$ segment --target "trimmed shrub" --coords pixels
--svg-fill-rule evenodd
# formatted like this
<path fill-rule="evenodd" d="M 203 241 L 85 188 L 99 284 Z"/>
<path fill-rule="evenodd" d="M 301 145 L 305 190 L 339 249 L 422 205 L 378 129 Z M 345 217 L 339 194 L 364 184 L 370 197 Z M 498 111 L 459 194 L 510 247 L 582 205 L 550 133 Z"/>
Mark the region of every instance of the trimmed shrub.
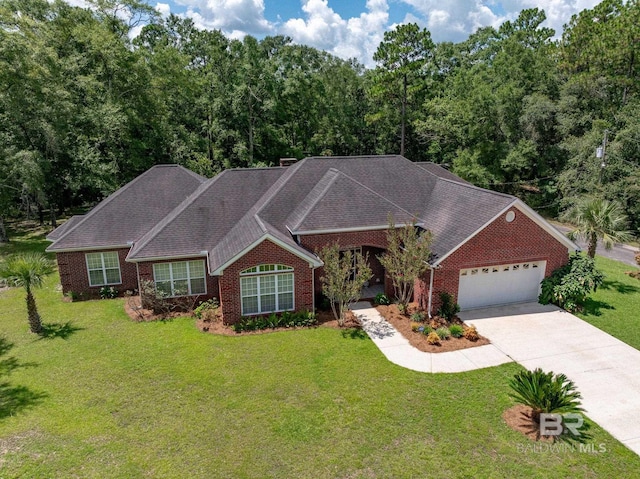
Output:
<path fill-rule="evenodd" d="M 444 340 L 448 339 L 451 335 L 449 328 L 444 327 L 440 327 L 435 331 L 441 340 Z"/>
<path fill-rule="evenodd" d="M 475 326 L 471 326 L 465 329 L 464 330 L 464 334 L 463 334 L 465 338 L 466 339 L 473 342 L 477 341 L 479 339 L 479 335 Z"/>
<path fill-rule="evenodd" d="M 100 288 L 99 292 L 101 299 L 113 299 L 117 297 L 119 293 L 117 289 L 111 286 L 112 287 L 102 286 L 104 287 Z"/>
<path fill-rule="evenodd" d="M 234 331 L 238 333 L 245 331 L 253 331 L 267 329 L 273 329 L 281 327 L 289 328 L 294 327 L 299 327 L 312 326 L 317 324 L 317 319 L 314 313 L 305 311 L 298 312 L 284 312 L 280 314 L 273 313 L 268 316 L 261 316 L 243 317 L 236 323 L 231 326 Z"/>
<path fill-rule="evenodd" d="M 428 344 L 433 345 L 439 345 L 440 343 L 440 338 L 436 332 L 434 331 L 433 331 L 428 334 L 427 339 Z"/>
<path fill-rule="evenodd" d="M 420 329 L 418 328 L 424 328 L 424 326 L 419 322 L 414 321 L 411 323 L 411 327 L 412 331 L 416 332 Z"/>
<path fill-rule="evenodd" d="M 452 337 L 457 338 L 461 338 L 464 334 L 464 328 L 460 325 L 456 324 L 449 326 L 449 330 L 450 332 Z"/>
<path fill-rule="evenodd" d="M 427 315 L 423 312 L 421 311 L 417 311 L 411 314 L 411 320 L 415 322 L 422 322 L 425 320 L 426 316 Z"/>
<path fill-rule="evenodd" d="M 423 335 L 427 336 L 432 332 L 435 330 L 426 324 L 425 326 L 423 326 L 421 331 Z"/>
<path fill-rule="evenodd" d="M 449 321 L 453 320 L 458 312 L 461 310 L 458 304 L 454 302 L 452 295 L 446 292 L 442 292 L 440 295 L 441 305 L 438 310 L 437 314 L 442 317 Z"/>
<path fill-rule="evenodd" d="M 193 314 L 196 318 L 201 319 L 210 319 L 211 317 L 210 311 L 215 311 L 219 306 L 217 298 L 212 298 L 208 300 L 201 302 L 198 307 L 194 308 Z"/>
<path fill-rule="evenodd" d="M 387 296 L 383 293 L 377 293 L 374 299 L 374 303 L 377 305 L 387 305 L 391 304 L 391 302 Z"/>

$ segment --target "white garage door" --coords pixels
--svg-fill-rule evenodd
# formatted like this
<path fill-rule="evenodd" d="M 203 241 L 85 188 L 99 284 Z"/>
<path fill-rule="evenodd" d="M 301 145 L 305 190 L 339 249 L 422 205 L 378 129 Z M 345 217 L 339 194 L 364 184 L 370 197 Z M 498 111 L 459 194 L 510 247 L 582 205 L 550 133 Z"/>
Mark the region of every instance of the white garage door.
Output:
<path fill-rule="evenodd" d="M 533 301 L 537 301 L 540 290 L 540 283 L 544 277 L 544 273 L 546 266 L 546 261 L 522 263 L 474 268 L 460 270 L 458 298 L 458 303 L 463 310 L 495 305 Z"/>

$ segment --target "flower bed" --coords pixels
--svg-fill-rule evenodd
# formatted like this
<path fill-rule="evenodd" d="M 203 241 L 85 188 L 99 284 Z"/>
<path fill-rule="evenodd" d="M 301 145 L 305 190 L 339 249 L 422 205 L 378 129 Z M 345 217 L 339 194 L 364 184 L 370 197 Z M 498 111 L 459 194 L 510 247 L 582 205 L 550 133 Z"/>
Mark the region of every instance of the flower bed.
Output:
<path fill-rule="evenodd" d="M 459 325 L 466 329 L 466 327 L 459 318 L 455 317 L 452 321 L 447 321 L 442 318 L 434 317 L 430 320 L 425 317 L 425 320 L 421 322 L 411 320 L 411 316 L 417 319 L 415 313 L 419 311 L 416 304 L 411 303 L 406 315 L 400 313 L 396 304 L 386 306 L 382 305 L 376 307 L 379 313 L 415 347 L 421 351 L 434 353 L 458 350 L 489 344 L 491 342 L 486 338 L 479 335 L 477 341 L 472 341 L 464 337 L 464 336 L 457 338 L 450 334 L 448 338 L 444 339 L 439 335 L 439 344 L 429 344 L 429 336 L 424 334 L 424 330 L 413 330 L 418 323 L 424 328 L 428 328 L 427 333 L 431 330 L 437 334 L 439 328 L 447 328 L 450 332 L 450 327 L 454 325 Z M 445 335 L 444 331 L 440 330 L 441 335 Z"/>

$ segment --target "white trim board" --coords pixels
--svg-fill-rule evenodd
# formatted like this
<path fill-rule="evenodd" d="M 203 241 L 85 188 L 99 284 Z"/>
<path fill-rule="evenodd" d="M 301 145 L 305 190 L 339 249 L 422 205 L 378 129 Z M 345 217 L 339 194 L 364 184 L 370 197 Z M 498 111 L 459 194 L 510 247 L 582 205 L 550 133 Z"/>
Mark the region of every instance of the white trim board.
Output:
<path fill-rule="evenodd" d="M 215 270 L 210 272 L 211 275 L 218 276 L 223 275 L 225 268 L 235 262 L 240 258 L 266 240 L 269 240 L 278 246 L 298 257 L 308 262 L 311 268 L 320 267 L 324 264 L 318 258 L 303 254 L 303 253 L 275 237 L 269 234 L 266 234 L 252 243 L 224 263 Z"/>
<path fill-rule="evenodd" d="M 532 209 L 519 199 L 514 198 L 514 201 L 504 208 L 497 214 L 484 224 L 455 247 L 449 251 L 432 264 L 432 267 L 436 267 L 441 264 L 444 260 L 450 256 L 482 231 L 488 226 L 499 218 L 513 207 L 519 210 L 540 227 L 561 243 L 565 245 L 569 251 L 575 251 L 580 249 L 575 243 L 570 240 Z"/>

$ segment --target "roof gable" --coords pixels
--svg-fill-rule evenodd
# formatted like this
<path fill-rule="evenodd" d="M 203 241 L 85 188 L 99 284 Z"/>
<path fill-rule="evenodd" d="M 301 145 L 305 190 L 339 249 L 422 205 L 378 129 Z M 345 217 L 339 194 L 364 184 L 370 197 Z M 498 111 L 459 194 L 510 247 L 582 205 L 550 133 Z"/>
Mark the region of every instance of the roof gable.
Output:
<path fill-rule="evenodd" d="M 136 241 L 152 228 L 197 188 L 206 179 L 178 165 L 156 165 L 115 192 L 100 203 L 81 219 L 63 232 L 47 250 L 56 251 L 123 246 Z"/>
<path fill-rule="evenodd" d="M 138 261 L 208 254 L 210 271 L 220 273 L 231 260 L 267 238 L 316 265 L 320 264 L 316 256 L 299 245 L 291 234 L 300 235 L 385 228 L 391 213 L 397 224 L 414 221 L 433 233 L 432 253 L 435 261 L 440 261 L 483 228 L 494 218 L 510 206 L 527 207 L 514 197 L 473 186 L 437 165 L 426 163 L 415 164 L 398 155 L 348 157 L 309 157 L 287 168 L 228 169 L 209 181 L 179 166 L 156 166 L 137 178 L 106 199 L 85 216 L 72 219 L 48 237 L 54 242 L 49 251 L 114 247 L 134 243 L 127 260 Z"/>
<path fill-rule="evenodd" d="M 287 225 L 293 234 L 308 234 L 312 232 L 347 229 L 352 228 L 356 225 L 364 229 L 375 227 L 387 227 L 389 214 L 399 223 L 412 222 L 413 215 L 357 181 L 334 168 L 330 168 L 288 218 Z"/>
<path fill-rule="evenodd" d="M 190 254 L 199 254 L 205 251 L 211 251 L 234 227 L 284 172 L 284 168 L 246 169 L 226 170 L 206 182 L 147 233 L 131 251 L 127 259 L 138 261 L 151 258 L 183 256 Z"/>

